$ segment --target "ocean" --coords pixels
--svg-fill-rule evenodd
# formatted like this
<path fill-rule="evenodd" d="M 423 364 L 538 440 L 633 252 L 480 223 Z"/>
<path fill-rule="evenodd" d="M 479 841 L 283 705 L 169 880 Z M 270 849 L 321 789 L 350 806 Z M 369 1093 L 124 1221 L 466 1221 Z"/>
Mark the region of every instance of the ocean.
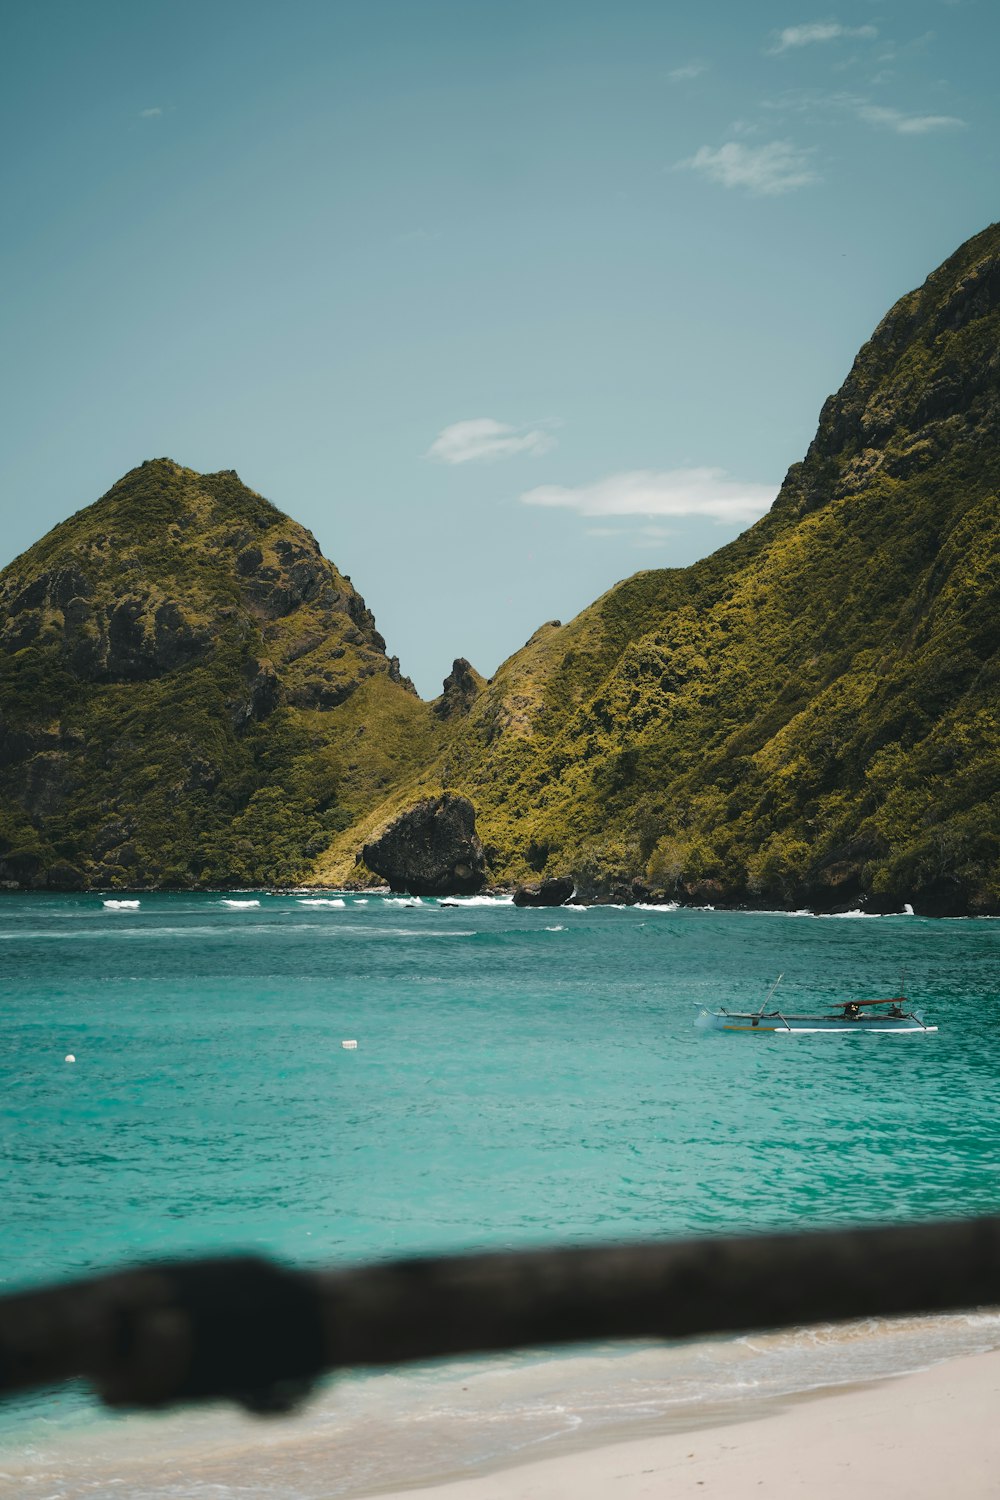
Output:
<path fill-rule="evenodd" d="M 343 1263 L 418 1253 L 1000 1212 L 1000 923 L 612 907 L 524 910 L 484 897 L 449 903 L 374 895 L 246 892 L 120 897 L 7 894 L 0 901 L 0 1291 L 160 1256 L 253 1249 L 299 1264 Z M 183 1495 L 303 1500 L 354 1495 L 533 1455 L 594 1436 L 696 1424 L 821 1386 L 876 1378 L 1000 1344 L 1000 1316 L 984 1313 L 678 1345 L 547 1351 L 335 1379 L 293 1420 L 265 1424 L 215 1409 L 160 1418 L 107 1416 L 80 1391 L 50 1392 L 0 1408 L 0 1495 L 158 1500 Z M 913 1036 L 726 1036 L 694 1028 L 698 1006 L 758 1004 L 781 973 L 780 1002 L 790 1010 L 905 990 L 937 1033 Z"/>

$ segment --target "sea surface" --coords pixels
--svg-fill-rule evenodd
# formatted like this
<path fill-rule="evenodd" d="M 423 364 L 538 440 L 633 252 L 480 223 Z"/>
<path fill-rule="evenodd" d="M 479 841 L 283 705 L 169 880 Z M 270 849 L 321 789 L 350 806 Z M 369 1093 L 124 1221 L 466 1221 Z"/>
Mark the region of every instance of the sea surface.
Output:
<path fill-rule="evenodd" d="M 407 1254 L 1000 1212 L 1000 923 L 629 908 L 521 909 L 485 897 L 451 903 L 380 896 L 251 892 L 118 898 L 7 894 L 0 904 L 0 1292 L 159 1256 L 253 1249 L 299 1264 L 345 1263 Z M 339 1497 L 537 1454 L 584 1435 L 699 1422 L 802 1390 L 914 1369 L 958 1352 L 1000 1347 L 1000 1317 L 987 1311 L 964 1317 L 895 1321 L 662 1348 L 654 1345 L 519 1355 L 338 1379 L 291 1422 L 263 1424 L 217 1411 L 155 1419 L 104 1416 L 83 1392 L 51 1392 L 0 1408 L 0 1495 L 59 1497 Z M 695 1029 L 698 1007 L 758 1005 L 780 973 L 779 1001 L 792 1011 L 905 990 L 937 1033 L 913 1036 L 728 1036 Z"/>

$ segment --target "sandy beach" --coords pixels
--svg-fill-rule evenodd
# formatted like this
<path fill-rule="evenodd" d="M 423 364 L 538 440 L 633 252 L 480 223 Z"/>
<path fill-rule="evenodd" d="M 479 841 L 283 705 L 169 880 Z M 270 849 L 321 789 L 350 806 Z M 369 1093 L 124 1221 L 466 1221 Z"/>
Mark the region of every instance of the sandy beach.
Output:
<path fill-rule="evenodd" d="M 0 1452 L 0 1498 L 12 1500 L 35 1494 L 50 1500 L 173 1500 L 180 1494 L 224 1500 L 533 1500 L 644 1500 L 650 1496 L 832 1500 L 871 1496 L 883 1500 L 973 1500 L 1000 1495 L 1000 1351 L 955 1357 L 918 1373 L 762 1401 L 750 1391 L 743 1400 L 710 1403 L 650 1422 L 600 1430 L 568 1427 L 516 1458 L 516 1450 L 498 1444 L 492 1457 L 470 1462 L 467 1427 L 478 1428 L 482 1413 L 448 1398 L 450 1409 L 406 1420 L 404 1406 L 393 1417 L 383 1385 L 372 1391 L 372 1413 L 338 1413 L 337 1396 L 297 1418 L 266 1424 L 219 1408 L 158 1419 L 136 1418 L 90 1431 L 50 1448 Z M 515 1381 L 524 1394 L 523 1372 Z"/>
<path fill-rule="evenodd" d="M 717 1500 L 743 1500 L 763 1496 L 778 1500 L 807 1496 L 815 1500 L 868 1495 L 884 1500 L 935 1500 L 950 1493 L 967 1500 L 1000 1494 L 1000 1351 L 951 1361 L 927 1371 L 857 1389 L 797 1400 L 789 1409 L 757 1420 L 613 1444 L 519 1466 L 488 1476 L 425 1488 L 386 1492 L 380 1500 L 635 1500 L 651 1496 L 713 1496 Z"/>

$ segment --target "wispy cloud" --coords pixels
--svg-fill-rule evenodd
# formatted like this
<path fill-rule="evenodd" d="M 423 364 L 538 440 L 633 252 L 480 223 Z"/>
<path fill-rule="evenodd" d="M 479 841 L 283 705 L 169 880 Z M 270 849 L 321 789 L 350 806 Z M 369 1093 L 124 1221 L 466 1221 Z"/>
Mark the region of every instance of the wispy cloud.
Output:
<path fill-rule="evenodd" d="M 847 113 L 864 123 L 889 129 L 900 135 L 921 135 L 940 130 L 964 128 L 966 121 L 950 115 L 909 113 L 896 107 L 874 104 L 870 98 L 847 91 L 789 90 L 775 98 L 761 101 L 761 107 L 780 116 L 799 115 L 814 123 Z"/>
<path fill-rule="evenodd" d="M 693 61 L 689 63 L 671 70 L 667 76 L 670 82 L 681 82 L 696 79 L 708 71 L 708 64 L 701 61 Z"/>
<path fill-rule="evenodd" d="M 523 430 L 487 417 L 457 422 L 443 429 L 431 445 L 426 456 L 454 465 L 475 461 L 491 461 L 523 454 L 540 455 L 555 446 L 556 440 L 551 433 L 542 428 Z"/>
<path fill-rule="evenodd" d="M 717 148 L 702 146 L 692 157 L 678 163 L 678 167 L 700 172 L 726 188 L 742 188 L 755 196 L 777 196 L 819 181 L 819 175 L 811 165 L 812 152 L 798 147 L 787 141 L 776 141 L 752 147 L 738 141 L 730 141 Z"/>
<path fill-rule="evenodd" d="M 894 108 L 867 104 L 858 105 L 857 113 L 860 119 L 868 123 L 884 126 L 902 135 L 922 135 L 938 130 L 964 127 L 966 122 L 957 117 L 945 115 L 911 115 Z"/>
<path fill-rule="evenodd" d="M 871 25 L 864 25 L 857 27 L 847 27 L 835 22 L 818 22 L 788 27 L 776 33 L 773 43 L 767 50 L 772 55 L 814 44 L 822 44 L 842 39 L 875 39 L 878 35 L 877 28 Z"/>
<path fill-rule="evenodd" d="M 139 113 L 139 118 L 148 119 L 162 116 L 163 112 L 162 107 L 152 107 L 142 109 Z"/>
<path fill-rule="evenodd" d="M 721 523 L 743 523 L 755 520 L 769 509 L 777 492 L 777 486 L 738 482 L 719 468 L 698 467 L 664 471 L 637 470 L 614 474 L 592 484 L 574 487 L 547 485 L 529 490 L 520 497 L 525 504 L 568 509 L 588 517 L 705 517 Z"/>

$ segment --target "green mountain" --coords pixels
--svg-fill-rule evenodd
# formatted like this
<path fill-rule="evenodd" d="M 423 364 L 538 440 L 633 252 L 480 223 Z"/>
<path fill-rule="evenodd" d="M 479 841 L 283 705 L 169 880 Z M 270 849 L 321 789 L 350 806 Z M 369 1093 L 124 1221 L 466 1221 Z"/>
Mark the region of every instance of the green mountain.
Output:
<path fill-rule="evenodd" d="M 472 799 L 492 883 L 568 874 L 590 895 L 834 908 L 865 899 L 872 909 L 1000 913 L 1000 547 L 1000 225 L 968 243 L 889 313 L 860 353 L 842 389 L 826 403 L 806 459 L 793 466 L 770 513 L 735 542 L 689 569 L 643 572 L 613 588 L 572 622 L 547 624 L 486 683 L 459 660 L 438 701 L 422 704 L 389 656 L 363 601 L 305 531 L 228 473 L 200 476 L 165 459 L 143 464 L 0 573 L 0 883 L 32 887 L 338 883 L 371 881 L 360 855 L 400 814 L 449 790 Z"/>
<path fill-rule="evenodd" d="M 99 501 L 61 524 L 0 574 L 0 882 L 26 886 L 248 885 L 298 880 L 335 833 L 435 751 L 442 736 L 438 721 L 389 659 L 363 598 L 323 555 L 310 534 L 242 484 L 233 471 L 201 476 L 164 458 L 132 470 Z"/>
<path fill-rule="evenodd" d="M 472 798 L 494 881 L 568 873 L 587 891 L 628 897 L 634 882 L 687 900 L 830 908 L 867 898 L 872 909 L 898 909 L 906 901 L 927 912 L 1000 911 L 1000 702 L 997 649 L 1000 632 L 1000 225 L 974 238 L 891 310 L 859 354 L 842 389 L 823 406 L 818 432 L 803 462 L 792 466 L 770 514 L 733 543 L 690 569 L 644 572 L 614 588 L 566 626 L 550 623 L 500 669 L 438 761 L 333 844 L 316 868 L 327 880 L 345 879 L 361 842 L 410 799 L 450 787 Z"/>

